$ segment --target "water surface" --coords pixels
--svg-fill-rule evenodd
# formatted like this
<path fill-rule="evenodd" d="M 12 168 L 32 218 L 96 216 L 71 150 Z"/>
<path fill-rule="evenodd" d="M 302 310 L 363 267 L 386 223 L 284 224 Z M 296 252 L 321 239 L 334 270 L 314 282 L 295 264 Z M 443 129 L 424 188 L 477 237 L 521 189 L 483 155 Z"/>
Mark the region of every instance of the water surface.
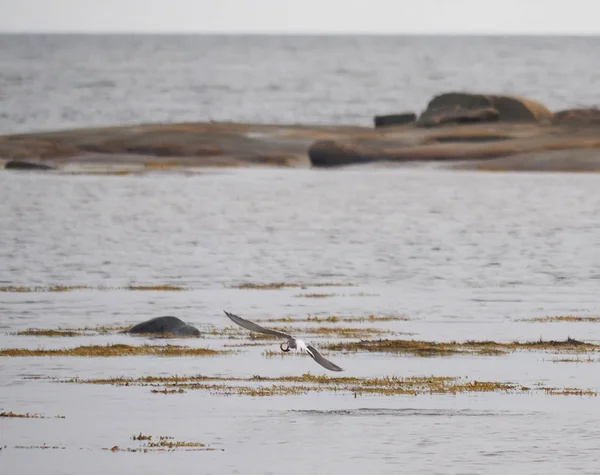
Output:
<path fill-rule="evenodd" d="M 442 341 L 480 339 L 501 341 L 573 338 L 600 343 L 600 322 L 532 323 L 520 319 L 552 315 L 598 315 L 600 274 L 600 199 L 597 176 L 572 174 L 492 174 L 424 169 L 357 168 L 339 171 L 297 170 L 222 170 L 203 173 L 100 177 L 10 172 L 0 173 L 0 286 L 84 285 L 90 288 L 65 292 L 0 292 L 0 348 L 60 348 L 86 344 L 145 343 L 151 340 L 115 334 L 58 338 L 13 335 L 22 329 L 132 324 L 159 315 L 176 315 L 203 330 L 229 326 L 223 308 L 251 319 L 316 315 L 404 315 L 410 320 L 329 325 L 368 327 L 399 332 L 395 337 Z M 196 389 L 182 394 L 153 394 L 149 387 L 61 384 L 44 378 L 103 378 L 124 376 L 205 374 L 237 377 L 327 374 L 307 356 L 265 358 L 263 351 L 278 349 L 276 343 L 238 348 L 239 353 L 214 357 L 133 357 L 111 358 L 35 357 L 0 358 L 0 411 L 42 413 L 47 419 L 0 418 L 0 456 L 10 473 L 116 473 L 125 466 L 144 473 L 364 473 L 457 473 L 588 474 L 597 473 L 600 418 L 597 397 L 548 395 L 543 392 L 399 396 L 359 395 L 326 392 L 272 397 L 220 396 Z M 543 352 L 521 352 L 498 356 L 465 355 L 425 358 L 400 355 L 332 352 L 327 356 L 346 370 L 343 375 L 360 377 L 455 376 L 536 386 L 598 390 L 598 354 L 586 363 L 559 363 L 552 360 L 566 356 Z M 113 453 L 102 448 L 137 446 L 130 436 L 140 433 L 211 444 L 212 452 Z M 348 282 L 354 286 L 252 290 L 232 288 L 241 282 Z M 169 342 L 211 348 L 244 341 L 209 335 L 205 338 Z M 122 289 L 129 285 L 183 285 L 184 291 L 134 291 Z M 334 339 L 308 336 L 316 347 Z M 16 449 L 45 444 L 65 449 Z M 307 293 L 332 294 L 321 298 L 306 298 Z"/>
<path fill-rule="evenodd" d="M 373 115 L 408 111 L 421 112 L 433 95 L 454 90 L 522 95 L 540 101 L 552 110 L 583 106 L 600 106 L 599 74 L 596 60 L 600 37 L 533 37 L 303 36 L 35 35 L 0 35 L 0 133 L 23 132 L 52 129 L 152 122 L 206 121 L 210 120 L 279 123 L 323 123 L 372 125 Z"/>

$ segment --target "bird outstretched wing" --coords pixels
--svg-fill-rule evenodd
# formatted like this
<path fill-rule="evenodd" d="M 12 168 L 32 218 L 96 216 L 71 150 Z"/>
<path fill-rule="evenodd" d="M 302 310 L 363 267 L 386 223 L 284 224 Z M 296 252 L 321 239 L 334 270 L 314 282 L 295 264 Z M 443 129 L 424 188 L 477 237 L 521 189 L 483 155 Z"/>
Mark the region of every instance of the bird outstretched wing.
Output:
<path fill-rule="evenodd" d="M 265 328 L 259 325 L 228 312 L 224 311 L 225 314 L 235 323 L 242 327 L 252 331 L 274 336 L 286 339 L 286 340 L 293 339 L 293 337 L 285 333 L 275 330 Z"/>
<path fill-rule="evenodd" d="M 331 371 L 343 371 L 343 369 L 332 362 L 323 357 L 312 345 L 306 345 L 308 350 L 308 354 L 319 364 L 325 368 Z"/>

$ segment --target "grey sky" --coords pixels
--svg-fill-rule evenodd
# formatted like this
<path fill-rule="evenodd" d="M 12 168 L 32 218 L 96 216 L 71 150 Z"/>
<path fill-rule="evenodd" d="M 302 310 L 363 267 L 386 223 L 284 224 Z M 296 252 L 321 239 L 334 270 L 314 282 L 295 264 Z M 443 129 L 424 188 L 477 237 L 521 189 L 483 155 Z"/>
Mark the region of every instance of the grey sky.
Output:
<path fill-rule="evenodd" d="M 0 31 L 37 32 L 193 32 L 210 33 L 225 32 L 277 33 L 500 33 L 600 35 L 600 0 L 316 0 L 0 0 Z"/>

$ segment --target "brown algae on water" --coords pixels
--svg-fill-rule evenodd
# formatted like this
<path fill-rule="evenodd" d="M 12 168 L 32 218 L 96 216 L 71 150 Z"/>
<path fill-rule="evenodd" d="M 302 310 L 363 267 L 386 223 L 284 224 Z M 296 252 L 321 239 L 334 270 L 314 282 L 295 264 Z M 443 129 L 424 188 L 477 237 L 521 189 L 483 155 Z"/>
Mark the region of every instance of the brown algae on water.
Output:
<path fill-rule="evenodd" d="M 39 286 L 35 287 L 21 286 L 0 286 L 0 292 L 15 292 L 19 293 L 28 292 L 65 292 L 77 290 L 88 289 L 89 287 L 81 285 L 72 285 L 68 286 L 64 285 L 54 285 L 52 286 Z"/>
<path fill-rule="evenodd" d="M 269 283 L 244 283 L 233 285 L 232 288 L 243 289 L 268 290 L 272 290 L 286 288 L 297 288 L 320 287 L 346 287 L 353 286 L 356 284 L 346 283 L 325 282 L 307 283 L 298 283 L 276 282 Z"/>
<path fill-rule="evenodd" d="M 106 345 L 98 345 L 80 346 L 72 348 L 56 349 L 28 349 L 22 348 L 0 349 L 0 357 L 19 357 L 54 356 L 100 357 L 143 356 L 147 355 L 172 357 L 179 356 L 213 356 L 231 353 L 227 350 L 217 350 L 205 348 L 195 348 L 171 345 L 151 345 L 147 344 L 143 345 L 135 346 L 120 344 L 110 344 Z"/>
<path fill-rule="evenodd" d="M 64 337 L 86 336 L 103 335 L 115 333 L 121 333 L 126 331 L 133 327 L 133 324 L 125 326 L 100 326 L 92 328 L 71 328 L 45 329 L 31 328 L 10 334 L 24 336 Z M 136 333 L 131 336 L 138 337 L 149 337 L 157 339 L 175 339 L 198 338 L 198 335 L 182 335 L 166 332 L 162 333 Z"/>
<path fill-rule="evenodd" d="M 146 291 L 180 291 L 189 290 L 185 287 L 168 284 L 160 284 L 156 285 L 131 285 L 124 287 L 96 286 L 98 287 L 83 285 L 61 285 L 39 286 L 0 286 L 0 292 L 15 293 L 38 292 L 66 292 L 80 290 L 98 290 L 102 291 L 117 290 Z"/>
<path fill-rule="evenodd" d="M 16 335 L 25 336 L 34 336 L 57 337 L 71 337 L 80 336 L 91 335 L 91 333 L 72 329 L 39 329 L 31 328 L 15 333 Z"/>
<path fill-rule="evenodd" d="M 29 412 L 25 413 L 16 413 L 12 411 L 5 412 L 0 412 L 0 418 L 26 418 L 45 419 L 51 417 L 40 414 L 30 413 Z M 58 415 L 51 418 L 56 418 L 63 419 L 66 417 Z"/>
<path fill-rule="evenodd" d="M 408 354 L 415 356 L 446 356 L 458 354 L 493 355 L 505 354 L 510 352 L 522 350 L 530 350 L 564 352 L 574 352 L 578 353 L 593 352 L 600 350 L 600 345 L 567 338 L 561 341 L 551 340 L 542 340 L 526 342 L 517 342 L 501 343 L 490 341 L 441 342 L 412 340 L 363 340 L 356 342 L 339 342 L 326 345 L 324 348 L 332 351 L 353 352 L 358 352 L 362 351 L 369 352 Z"/>
<path fill-rule="evenodd" d="M 588 316 L 566 315 L 561 316 L 552 316 L 538 317 L 523 319 L 519 319 L 516 321 L 529 322 L 573 322 L 600 323 L 600 316 Z"/>
<path fill-rule="evenodd" d="M 260 319 L 256 319 L 253 321 L 291 323 L 310 322 L 335 323 L 345 322 L 348 323 L 378 322 L 389 321 L 409 321 L 412 319 L 405 316 L 383 315 L 377 315 L 371 314 L 367 316 L 342 316 L 332 315 L 319 317 L 310 315 L 304 318 L 280 317 Z"/>
<path fill-rule="evenodd" d="M 329 336 L 339 338 L 361 338 L 394 333 L 388 330 L 373 328 L 347 327 L 298 327 L 300 328 L 272 326 L 272 329 L 290 334 L 297 334 L 317 336 Z M 208 329 L 205 334 L 213 336 L 221 336 L 230 339 L 269 340 L 278 340 L 282 338 L 272 335 L 251 332 L 233 327 L 226 327 L 221 329 L 213 328 Z"/>
<path fill-rule="evenodd" d="M 103 335 L 125 331 L 132 327 L 134 325 L 122 326 L 103 326 L 78 328 L 64 328 L 50 329 L 28 328 L 28 329 L 13 333 L 8 333 L 11 335 L 23 336 L 60 337 L 91 336 L 101 334 Z"/>
<path fill-rule="evenodd" d="M 554 363 L 596 363 L 600 362 L 600 359 L 593 358 L 590 356 L 584 357 L 586 358 L 582 358 L 579 356 L 574 357 L 576 358 L 556 358 L 548 360 Z"/>
<path fill-rule="evenodd" d="M 60 381 L 65 383 L 152 387 L 151 392 L 162 392 L 162 389 L 193 390 L 201 390 L 217 395 L 267 396 L 296 395 L 314 392 L 327 392 L 351 394 L 355 396 L 366 394 L 392 396 L 398 395 L 445 394 L 499 392 L 506 393 L 527 393 L 549 389 L 540 385 L 534 389 L 512 382 L 482 381 L 456 377 L 424 376 L 401 377 L 391 376 L 377 378 L 316 376 L 307 373 L 300 376 L 267 377 L 256 375 L 244 378 L 234 377 L 198 375 L 190 376 L 149 376 L 137 378 L 127 378 L 123 377 L 99 379 L 82 379 L 76 378 Z M 596 396 L 595 391 L 571 388 L 563 395 L 583 395 Z M 559 389 L 551 388 L 553 392 Z"/>
<path fill-rule="evenodd" d="M 57 449 L 61 450 L 67 448 L 64 446 L 59 446 L 43 444 L 41 445 L 24 446 L 20 445 L 14 446 L 14 448 L 19 449 Z"/>
<path fill-rule="evenodd" d="M 131 285 L 127 287 L 127 290 L 142 291 L 183 291 L 187 289 L 181 286 L 171 285 Z"/>
<path fill-rule="evenodd" d="M 587 389 L 571 388 L 561 388 L 547 387 L 542 389 L 549 395 L 576 396 L 597 396 L 597 391 Z"/>
<path fill-rule="evenodd" d="M 211 451 L 218 450 L 222 451 L 225 449 L 214 449 L 201 442 L 193 441 L 177 441 L 174 437 L 168 436 L 162 436 L 154 437 L 151 435 L 145 435 L 140 433 L 131 437 L 133 441 L 141 442 L 141 445 L 134 447 L 120 447 L 118 444 L 110 448 L 104 448 L 103 450 L 115 452 L 172 452 L 179 449 L 189 451 L 189 450 L 200 451 Z"/>
<path fill-rule="evenodd" d="M 329 293 L 304 293 L 306 294 L 301 294 L 295 295 L 295 297 L 314 298 L 327 298 L 336 296 L 339 294 Z"/>

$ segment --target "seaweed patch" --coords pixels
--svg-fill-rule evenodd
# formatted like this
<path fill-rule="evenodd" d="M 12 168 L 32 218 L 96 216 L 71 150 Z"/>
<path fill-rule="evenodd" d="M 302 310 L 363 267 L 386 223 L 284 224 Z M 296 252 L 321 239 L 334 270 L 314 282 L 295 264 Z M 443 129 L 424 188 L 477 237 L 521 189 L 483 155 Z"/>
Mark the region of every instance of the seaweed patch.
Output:
<path fill-rule="evenodd" d="M 113 452 L 140 452 L 144 453 L 153 452 L 172 452 L 177 450 L 210 451 L 216 451 L 214 450 L 225 451 L 222 448 L 218 449 L 213 448 L 204 443 L 195 441 L 178 441 L 170 436 L 162 436 L 154 437 L 151 435 L 145 435 L 141 433 L 135 434 L 130 438 L 137 442 L 141 442 L 140 445 L 133 447 L 122 447 L 118 445 L 102 449 Z"/>
<path fill-rule="evenodd" d="M 513 382 L 473 380 L 467 377 L 425 376 L 400 377 L 390 376 L 376 378 L 315 376 L 307 372 L 301 376 L 268 377 L 257 375 L 250 377 L 233 377 L 200 375 L 186 376 L 149 376 L 137 378 L 127 378 L 123 377 L 85 380 L 77 378 L 60 381 L 67 383 L 150 387 L 152 392 L 164 392 L 161 390 L 201 390 L 215 395 L 232 396 L 236 395 L 257 397 L 262 396 L 298 395 L 316 392 L 332 392 L 352 395 L 356 397 L 369 394 L 376 395 L 393 396 L 429 394 L 449 394 L 494 392 L 509 393 L 529 393 L 533 391 L 541 391 L 551 394 L 559 392 L 564 395 L 578 395 L 597 396 L 596 391 L 585 389 L 567 388 L 563 390 L 559 388 L 547 388 L 539 384 L 535 389 Z"/>
<path fill-rule="evenodd" d="M 28 349 L 22 348 L 0 349 L 0 357 L 64 356 L 91 357 L 114 357 L 148 355 L 159 356 L 212 356 L 231 353 L 227 350 L 218 350 L 206 348 L 195 348 L 172 345 L 143 345 L 135 346 L 120 344 L 110 344 L 106 345 L 98 345 L 80 346 L 72 348 L 54 349 Z"/>
<path fill-rule="evenodd" d="M 244 283 L 232 285 L 231 288 L 242 289 L 269 290 L 273 290 L 285 288 L 298 288 L 321 287 L 348 287 L 355 286 L 355 284 L 349 283 L 323 282 L 306 283 L 280 282 L 272 282 L 270 283 Z"/>
<path fill-rule="evenodd" d="M 596 323 L 600 322 L 600 316 L 588 316 L 566 315 L 560 316 L 550 316 L 518 319 L 515 321 L 526 322 L 577 322 Z"/>
<path fill-rule="evenodd" d="M 411 340 L 363 340 L 356 342 L 339 342 L 326 345 L 325 348 L 333 351 L 352 352 L 373 352 L 407 354 L 415 356 L 446 356 L 458 354 L 491 355 L 499 355 L 521 350 L 530 350 L 580 353 L 600 351 L 600 345 L 568 338 L 564 340 L 543 340 L 524 342 L 516 342 L 502 343 L 491 341 L 442 342 Z"/>
<path fill-rule="evenodd" d="M 189 290 L 185 287 L 168 284 L 160 284 L 156 285 L 131 285 L 123 287 L 97 286 L 98 287 L 83 285 L 61 285 L 39 286 L 0 286 L 0 292 L 15 293 L 42 292 L 65 292 L 81 290 L 98 290 L 102 291 L 117 290 L 146 291 L 180 291 Z"/>
<path fill-rule="evenodd" d="M 60 415 L 52 417 L 34 413 L 17 413 L 10 411 L 6 412 L 0 412 L 0 418 L 33 418 L 37 419 L 52 418 L 56 418 L 63 419 L 66 417 Z"/>

